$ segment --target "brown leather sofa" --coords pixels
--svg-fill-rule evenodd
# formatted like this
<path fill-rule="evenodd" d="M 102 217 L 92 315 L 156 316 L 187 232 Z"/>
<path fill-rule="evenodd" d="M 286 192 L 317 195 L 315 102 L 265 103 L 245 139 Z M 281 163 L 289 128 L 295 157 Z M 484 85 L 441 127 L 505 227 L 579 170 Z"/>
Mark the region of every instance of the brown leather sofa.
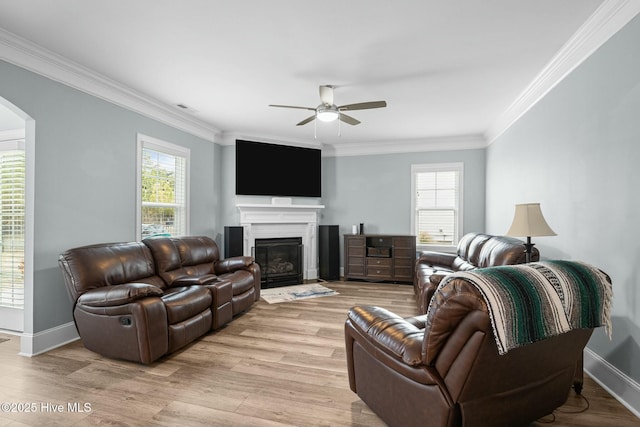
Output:
<path fill-rule="evenodd" d="M 495 236 L 479 233 L 468 233 L 461 238 L 458 244 L 456 253 L 449 253 L 430 251 L 422 251 L 415 264 L 414 289 L 416 301 L 420 314 L 425 314 L 430 300 L 441 279 L 446 275 L 458 271 L 465 271 L 493 266 L 521 264 L 525 262 L 524 242 L 515 238 L 504 236 Z M 541 258 L 538 249 L 534 247 L 531 256 L 531 261 L 536 262 Z"/>
<path fill-rule="evenodd" d="M 436 293 L 428 314 L 403 318 L 383 308 L 368 306 L 351 307 L 345 325 L 345 341 L 350 388 L 379 416 L 390 426 L 426 426 L 437 427 L 474 426 L 509 427 L 526 425 L 550 413 L 565 402 L 570 391 L 576 365 L 594 328 L 577 329 L 510 350 L 503 355 L 499 355 L 486 303 L 477 288 L 465 279 L 454 278 L 448 280 Z"/>
<path fill-rule="evenodd" d="M 88 349 L 108 357 L 150 364 L 164 355 L 178 350 L 211 330 L 219 329 L 260 299 L 260 268 L 251 257 L 235 257 L 221 260 L 216 242 L 207 237 L 190 236 L 186 237 L 155 237 L 136 242 L 98 244 L 71 249 L 60 255 L 59 260 L 67 290 L 73 303 L 73 313 L 76 326 L 83 343 Z"/>

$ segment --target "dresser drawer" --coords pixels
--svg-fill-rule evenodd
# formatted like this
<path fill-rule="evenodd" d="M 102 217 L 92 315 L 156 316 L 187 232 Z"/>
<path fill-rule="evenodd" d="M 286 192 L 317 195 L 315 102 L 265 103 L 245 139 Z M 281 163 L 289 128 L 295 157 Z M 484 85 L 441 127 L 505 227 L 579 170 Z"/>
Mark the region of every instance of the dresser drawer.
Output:
<path fill-rule="evenodd" d="M 374 258 L 368 257 L 367 260 L 367 266 L 370 267 L 389 267 L 393 264 L 391 258 Z"/>
<path fill-rule="evenodd" d="M 356 247 L 360 246 L 364 247 L 365 245 L 365 237 L 363 236 L 345 236 L 346 245 L 349 247 Z"/>
<path fill-rule="evenodd" d="M 375 278 L 388 279 L 390 278 L 391 274 L 391 268 L 389 267 L 372 267 L 368 266 L 367 269 L 367 277 Z"/>

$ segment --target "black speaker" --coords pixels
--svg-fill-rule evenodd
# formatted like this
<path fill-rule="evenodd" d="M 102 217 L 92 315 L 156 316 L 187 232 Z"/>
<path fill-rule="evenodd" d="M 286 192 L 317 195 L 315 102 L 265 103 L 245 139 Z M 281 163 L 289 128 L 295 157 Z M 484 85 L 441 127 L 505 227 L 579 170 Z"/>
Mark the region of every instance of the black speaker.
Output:
<path fill-rule="evenodd" d="M 338 225 L 319 225 L 319 278 L 326 280 L 340 280 L 340 275 L 339 269 L 340 265 L 339 240 L 339 229 Z"/>
<path fill-rule="evenodd" d="M 224 257 L 227 258 L 235 256 L 243 256 L 243 226 L 224 226 Z"/>

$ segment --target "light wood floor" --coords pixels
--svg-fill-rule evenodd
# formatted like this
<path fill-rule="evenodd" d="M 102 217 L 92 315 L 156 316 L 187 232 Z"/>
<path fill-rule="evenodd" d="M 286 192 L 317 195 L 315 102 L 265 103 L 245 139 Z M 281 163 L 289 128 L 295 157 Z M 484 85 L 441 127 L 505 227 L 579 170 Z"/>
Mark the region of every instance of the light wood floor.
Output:
<path fill-rule="evenodd" d="M 349 306 L 360 304 L 380 305 L 404 316 L 416 315 L 412 287 L 403 285 L 356 282 L 333 282 L 325 285 L 338 291 L 341 295 L 270 305 L 261 301 L 245 314 L 220 331 L 209 334 L 183 350 L 149 366 L 107 359 L 88 351 L 78 341 L 33 358 L 19 357 L 19 338 L 7 335 L 0 336 L 10 340 L 0 344 L 0 402 L 29 405 L 33 413 L 0 412 L 0 426 L 98 426 L 131 425 L 192 426 L 209 425 L 232 426 L 385 426 L 349 388 L 346 369 L 343 326 Z M 553 420 L 553 426 L 639 426 L 640 421 L 594 382 L 587 377 L 583 395 L 591 402 L 587 412 L 573 414 L 587 405 L 572 392 L 568 402 L 553 415 L 533 424 L 540 427 Z M 62 405 L 62 412 L 53 412 L 55 405 Z"/>

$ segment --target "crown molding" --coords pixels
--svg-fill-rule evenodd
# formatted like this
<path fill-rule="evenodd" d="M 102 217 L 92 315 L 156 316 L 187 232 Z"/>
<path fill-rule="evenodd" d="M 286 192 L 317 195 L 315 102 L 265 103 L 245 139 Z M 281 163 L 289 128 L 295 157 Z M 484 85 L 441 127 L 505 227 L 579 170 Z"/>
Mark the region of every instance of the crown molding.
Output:
<path fill-rule="evenodd" d="M 285 137 L 273 136 L 259 136 L 246 134 L 239 132 L 223 132 L 217 142 L 221 145 L 235 145 L 236 139 L 258 142 L 276 144 L 288 145 L 319 149 L 317 148 L 322 148 L 322 143 L 318 140 L 294 139 Z"/>
<path fill-rule="evenodd" d="M 485 134 L 486 139 L 489 145 L 507 130 L 541 99 L 610 38 L 634 18 L 640 11 L 640 0 L 606 0 L 577 31 L 528 86 L 488 130 Z"/>
<path fill-rule="evenodd" d="M 379 141 L 363 143 L 350 143 L 324 144 L 322 155 L 326 157 L 335 157 L 369 155 L 392 154 L 432 151 L 443 151 L 462 150 L 486 148 L 487 144 L 483 135 L 477 134 L 465 135 L 441 137 L 433 137 L 417 139 L 410 139 L 391 141 Z"/>
<path fill-rule="evenodd" d="M 209 141 L 216 142 L 221 132 L 217 129 L 180 111 L 174 111 L 165 104 L 152 98 L 135 91 L 128 87 L 85 67 L 5 30 L 0 27 L 0 59 L 73 88 L 148 117 Z"/>
<path fill-rule="evenodd" d="M 296 140 L 274 136 L 269 137 L 253 136 L 237 133 L 225 132 L 221 139 L 221 145 L 235 145 L 235 140 L 239 139 L 259 142 L 289 145 L 322 149 L 322 157 L 331 157 L 354 156 L 436 151 L 444 151 L 486 148 L 487 144 L 483 135 L 479 134 L 439 137 L 431 137 L 416 139 L 407 139 L 388 141 L 356 142 L 338 142 L 334 144 Z"/>

